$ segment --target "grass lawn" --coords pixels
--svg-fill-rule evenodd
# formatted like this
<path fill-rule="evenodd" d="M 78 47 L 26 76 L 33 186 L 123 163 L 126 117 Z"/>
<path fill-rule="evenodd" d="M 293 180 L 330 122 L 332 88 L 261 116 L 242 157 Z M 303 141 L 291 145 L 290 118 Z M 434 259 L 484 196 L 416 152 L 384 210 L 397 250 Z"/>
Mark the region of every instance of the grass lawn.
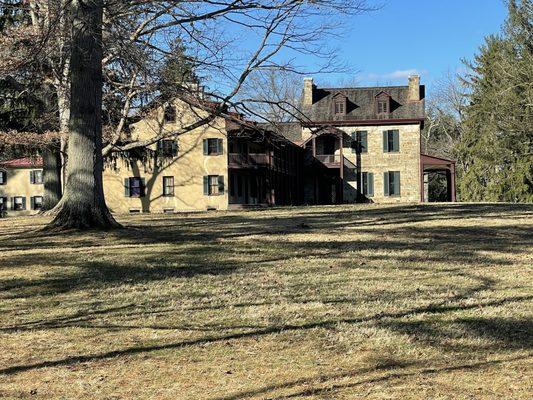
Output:
<path fill-rule="evenodd" d="M 184 215 L 137 215 L 118 217 L 128 229 L 106 233 L 47 234 L 36 231 L 48 221 L 42 217 L 0 219 L 0 398 L 63 399 L 440 399 L 531 399 L 533 391 L 533 205 L 359 206 L 292 208 L 241 212 L 218 212 Z"/>

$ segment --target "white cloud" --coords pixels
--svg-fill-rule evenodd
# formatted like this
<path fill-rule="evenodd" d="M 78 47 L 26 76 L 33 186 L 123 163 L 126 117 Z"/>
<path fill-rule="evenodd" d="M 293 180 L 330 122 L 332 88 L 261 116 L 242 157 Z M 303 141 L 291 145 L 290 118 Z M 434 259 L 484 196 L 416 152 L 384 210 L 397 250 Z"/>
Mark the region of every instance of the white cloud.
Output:
<path fill-rule="evenodd" d="M 387 73 L 382 74 L 372 73 L 368 73 L 363 75 L 363 79 L 369 81 L 407 81 L 408 77 L 414 75 L 425 75 L 426 71 L 413 68 L 413 69 L 402 70 L 398 70 Z"/>

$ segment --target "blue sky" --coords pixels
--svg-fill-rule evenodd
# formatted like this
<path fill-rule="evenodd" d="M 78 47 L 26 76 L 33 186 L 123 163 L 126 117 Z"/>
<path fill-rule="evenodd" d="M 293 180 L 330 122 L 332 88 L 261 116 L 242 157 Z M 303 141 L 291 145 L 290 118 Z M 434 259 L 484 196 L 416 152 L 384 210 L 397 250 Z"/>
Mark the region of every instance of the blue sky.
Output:
<path fill-rule="evenodd" d="M 449 71 L 453 72 L 462 67 L 461 58 L 472 59 L 486 35 L 499 32 L 506 16 L 506 6 L 503 0 L 384 0 L 384 5 L 380 10 L 353 18 L 348 24 L 350 32 L 335 43 L 350 66 L 358 72 L 355 79 L 359 85 L 392 84 L 406 84 L 408 75 L 417 71 L 422 76 L 422 82 L 431 86 L 431 82 L 441 77 Z M 318 81 L 336 82 L 349 81 L 354 78 L 345 74 L 333 76 L 317 77 Z"/>

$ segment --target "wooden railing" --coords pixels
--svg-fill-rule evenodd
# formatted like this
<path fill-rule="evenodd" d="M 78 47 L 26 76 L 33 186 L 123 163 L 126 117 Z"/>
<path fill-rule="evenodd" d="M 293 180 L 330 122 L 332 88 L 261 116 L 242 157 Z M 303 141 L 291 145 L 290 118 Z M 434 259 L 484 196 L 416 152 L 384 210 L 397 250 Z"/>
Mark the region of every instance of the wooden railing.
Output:
<path fill-rule="evenodd" d="M 241 167 L 250 166 L 269 166 L 270 162 L 268 154 L 260 153 L 241 154 L 235 153 L 229 153 L 229 162 L 230 166 L 237 166 Z"/>
<path fill-rule="evenodd" d="M 341 160 L 341 156 L 333 154 L 329 155 L 322 155 L 316 154 L 315 158 L 322 163 L 328 165 L 340 165 Z"/>

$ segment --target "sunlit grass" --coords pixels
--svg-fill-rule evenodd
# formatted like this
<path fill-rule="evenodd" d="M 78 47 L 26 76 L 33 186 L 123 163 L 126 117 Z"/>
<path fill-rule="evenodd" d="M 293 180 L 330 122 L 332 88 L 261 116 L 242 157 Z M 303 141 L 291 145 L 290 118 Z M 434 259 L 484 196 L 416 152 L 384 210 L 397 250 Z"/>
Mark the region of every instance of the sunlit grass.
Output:
<path fill-rule="evenodd" d="M 532 391 L 533 327 L 532 311 L 533 205 L 470 205 L 317 207 L 176 215 L 142 215 L 118 217 L 128 229 L 104 233 L 46 234 L 38 230 L 48 221 L 42 217 L 0 220 L 0 398 L 131 399 L 352 399 L 356 398 L 447 399 L 530 399 Z"/>

